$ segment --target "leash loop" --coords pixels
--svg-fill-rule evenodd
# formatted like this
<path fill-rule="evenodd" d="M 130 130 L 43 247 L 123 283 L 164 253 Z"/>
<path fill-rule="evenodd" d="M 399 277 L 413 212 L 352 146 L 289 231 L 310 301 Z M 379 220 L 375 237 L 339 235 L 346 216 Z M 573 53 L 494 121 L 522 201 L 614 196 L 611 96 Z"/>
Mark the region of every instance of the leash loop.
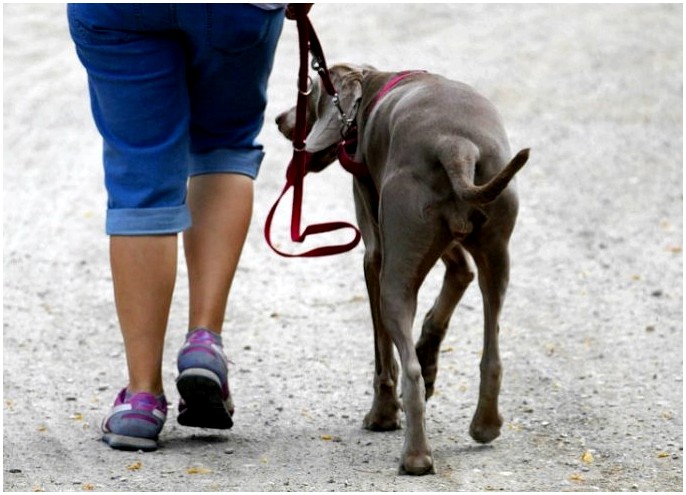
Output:
<path fill-rule="evenodd" d="M 361 232 L 353 225 L 346 222 L 332 222 L 309 225 L 301 233 L 301 218 L 304 178 L 307 173 L 307 167 L 312 155 L 307 152 L 305 142 L 307 131 L 307 97 L 312 90 L 313 82 L 308 73 L 308 58 L 311 51 L 313 57 L 312 66 L 319 74 L 326 91 L 338 100 L 337 93 L 330 78 L 321 46 L 305 10 L 298 8 L 296 12 L 296 22 L 299 34 L 300 62 L 298 82 L 298 96 L 296 108 L 296 122 L 293 139 L 293 156 L 286 172 L 286 184 L 269 213 L 265 222 L 264 234 L 267 243 L 274 252 L 285 257 L 315 257 L 335 255 L 351 250 L 361 241 Z M 319 247 L 299 254 L 286 253 L 276 248 L 271 241 L 271 226 L 276 209 L 283 198 L 292 187 L 293 192 L 290 233 L 292 242 L 303 243 L 308 236 L 343 230 L 352 230 L 354 235 L 352 240 L 344 244 Z M 340 101 L 337 105 L 343 115 L 340 109 Z"/>

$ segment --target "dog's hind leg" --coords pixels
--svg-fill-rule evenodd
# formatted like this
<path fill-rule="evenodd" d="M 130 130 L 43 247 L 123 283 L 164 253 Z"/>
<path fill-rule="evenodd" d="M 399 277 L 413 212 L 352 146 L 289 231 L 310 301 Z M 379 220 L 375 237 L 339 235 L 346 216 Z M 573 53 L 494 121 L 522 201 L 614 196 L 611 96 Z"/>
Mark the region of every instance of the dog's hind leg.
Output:
<path fill-rule="evenodd" d="M 380 308 L 383 325 L 398 350 L 401 362 L 401 378 L 402 400 L 406 421 L 405 443 L 401 456 L 400 472 L 418 475 L 434 472 L 433 461 L 425 430 L 425 388 L 421 367 L 414 345 L 412 330 L 417 304 L 417 293 L 425 277 L 449 243 L 449 232 L 442 228 L 440 218 L 425 214 L 432 208 L 424 208 L 432 195 L 408 174 L 399 174 L 384 185 L 381 196 L 380 215 L 382 262 L 380 280 Z"/>
<path fill-rule="evenodd" d="M 474 277 L 473 273 L 466 258 L 464 250 L 459 244 L 455 244 L 442 256 L 446 269 L 442 286 L 439 294 L 432 307 L 426 315 L 423 323 L 421 335 L 415 347 L 422 370 L 426 391 L 426 401 L 432 396 L 438 368 L 438 360 L 441 343 L 446 335 L 449 323 L 456 306 Z"/>
<path fill-rule="evenodd" d="M 470 427 L 470 434 L 475 441 L 487 444 L 499 436 L 503 420 L 498 410 L 498 400 L 502 376 L 502 367 L 499 352 L 499 318 L 504 300 L 509 278 L 509 256 L 507 246 L 507 240 L 500 239 L 488 244 L 488 249 L 481 249 L 471 252 L 477 266 L 479 283 L 483 298 L 484 320 L 484 338 L 483 351 L 480 367 L 481 380 L 477 408 Z"/>

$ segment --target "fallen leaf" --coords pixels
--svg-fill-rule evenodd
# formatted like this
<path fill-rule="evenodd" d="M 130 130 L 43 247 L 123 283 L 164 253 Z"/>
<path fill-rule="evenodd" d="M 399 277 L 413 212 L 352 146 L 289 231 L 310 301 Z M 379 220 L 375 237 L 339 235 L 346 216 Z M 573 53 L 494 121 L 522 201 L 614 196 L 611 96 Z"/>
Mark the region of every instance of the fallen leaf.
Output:
<path fill-rule="evenodd" d="M 78 412 L 76 412 L 70 416 L 70 420 L 71 419 L 75 421 L 82 421 L 84 418 L 83 414 Z"/>
<path fill-rule="evenodd" d="M 594 458 L 591 452 L 590 451 L 586 451 L 582 454 L 581 459 L 583 463 L 589 464 L 593 462 L 594 460 Z"/>
<path fill-rule="evenodd" d="M 666 248 L 669 252 L 677 254 L 682 252 L 683 249 L 682 246 L 678 245 L 674 245 Z"/>
<path fill-rule="evenodd" d="M 89 483 L 84 483 L 82 487 L 84 491 L 92 491 L 96 488 L 95 487 L 93 484 Z"/>
<path fill-rule="evenodd" d="M 187 474 L 195 475 L 196 474 L 207 474 L 211 473 L 211 470 L 201 467 L 193 467 L 188 469 L 187 470 Z"/>
<path fill-rule="evenodd" d="M 43 425 L 42 425 L 37 428 L 38 433 L 39 432 L 46 432 L 48 430 L 47 426 Z"/>
<path fill-rule="evenodd" d="M 325 434 L 320 436 L 321 440 L 328 441 L 334 440 L 332 435 Z"/>
<path fill-rule="evenodd" d="M 443 353 L 446 353 L 453 352 L 454 348 L 451 346 L 450 346 L 443 349 L 439 352 Z"/>
<path fill-rule="evenodd" d="M 577 473 L 573 473 L 569 478 L 569 480 L 577 482 L 582 482 L 584 481 L 583 477 L 579 474 Z"/>
<path fill-rule="evenodd" d="M 141 469 L 142 467 L 142 462 L 138 461 L 134 463 L 127 466 L 127 469 L 131 471 L 137 471 Z"/>
<path fill-rule="evenodd" d="M 670 454 L 666 452 L 659 452 L 657 455 L 658 458 L 665 458 L 670 457 Z"/>

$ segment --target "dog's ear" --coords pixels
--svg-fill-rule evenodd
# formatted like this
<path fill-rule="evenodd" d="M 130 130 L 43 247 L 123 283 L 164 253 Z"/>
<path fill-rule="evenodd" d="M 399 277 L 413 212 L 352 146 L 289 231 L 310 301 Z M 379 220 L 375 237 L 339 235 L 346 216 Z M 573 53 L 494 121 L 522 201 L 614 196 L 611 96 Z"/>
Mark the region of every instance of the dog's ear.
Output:
<path fill-rule="evenodd" d="M 317 118 L 306 140 L 306 148 L 308 152 L 315 153 L 336 144 L 342 140 L 341 132 L 344 126 L 339 111 L 335 105 L 332 97 L 322 90 L 317 107 Z M 338 93 L 341 107 L 347 118 L 354 118 L 353 114 L 362 96 L 362 71 L 346 65 L 335 65 L 330 70 L 331 79 Z"/>

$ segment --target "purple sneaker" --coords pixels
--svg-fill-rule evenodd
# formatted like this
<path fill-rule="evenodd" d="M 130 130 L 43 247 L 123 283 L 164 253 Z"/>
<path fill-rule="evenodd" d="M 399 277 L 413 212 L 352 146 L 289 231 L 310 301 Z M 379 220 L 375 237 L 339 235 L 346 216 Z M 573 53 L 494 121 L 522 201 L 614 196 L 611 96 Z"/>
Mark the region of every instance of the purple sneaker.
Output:
<path fill-rule="evenodd" d="M 163 394 L 157 397 L 152 394 L 143 392 L 130 394 L 125 387 L 118 395 L 110 412 L 104 419 L 102 424 L 103 440 L 112 448 L 124 450 L 136 450 L 151 451 L 157 449 L 158 436 L 165 422 L 167 413 L 167 401 Z"/>
<path fill-rule="evenodd" d="M 221 336 L 207 329 L 199 328 L 190 331 L 186 337 L 186 342 L 179 352 L 177 363 L 179 374 L 177 381 L 177 387 L 181 396 L 179 407 L 178 422 L 182 425 L 187 426 L 218 429 L 230 429 L 233 424 L 232 417 L 234 410 L 228 383 L 228 361 L 223 350 Z"/>

